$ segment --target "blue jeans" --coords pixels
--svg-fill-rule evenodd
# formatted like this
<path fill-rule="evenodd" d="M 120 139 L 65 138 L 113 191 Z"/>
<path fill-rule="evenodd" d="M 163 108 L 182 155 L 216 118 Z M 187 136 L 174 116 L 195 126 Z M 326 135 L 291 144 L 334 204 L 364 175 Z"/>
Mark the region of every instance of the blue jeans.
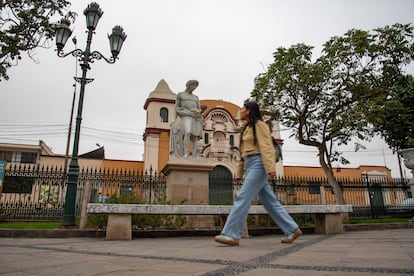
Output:
<path fill-rule="evenodd" d="M 283 207 L 277 199 L 268 182 L 268 175 L 264 168 L 260 154 L 247 156 L 245 159 L 246 170 L 245 177 L 242 187 L 236 199 L 226 222 L 222 231 L 222 234 L 233 238 L 234 239 L 239 240 L 241 237 L 243 226 L 246 222 L 251 203 L 255 196 L 258 195 L 261 203 L 274 221 L 287 236 L 292 233 L 299 227 L 296 223 Z"/>

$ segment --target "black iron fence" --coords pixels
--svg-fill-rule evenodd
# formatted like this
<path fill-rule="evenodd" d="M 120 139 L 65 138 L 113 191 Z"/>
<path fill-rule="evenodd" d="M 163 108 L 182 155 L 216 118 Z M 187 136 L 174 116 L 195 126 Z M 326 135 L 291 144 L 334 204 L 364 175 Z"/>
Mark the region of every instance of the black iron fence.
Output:
<path fill-rule="evenodd" d="M 5 171 L 2 195 L 0 199 L 0 221 L 29 220 L 61 220 L 64 205 L 66 176 L 61 168 L 30 166 L 23 166 L 8 167 Z M 91 188 L 89 202 L 103 202 L 112 195 L 132 195 L 140 199 L 144 203 L 164 203 L 166 199 L 166 178 L 156 173 L 146 173 L 130 170 L 117 170 L 83 169 L 79 173 L 79 178 L 76 197 L 76 216 L 79 217 L 84 190 L 87 182 Z M 414 217 L 414 207 L 399 205 L 411 196 L 407 180 L 382 178 L 368 178 L 364 179 L 338 179 L 346 203 L 353 205 L 354 212 L 350 216 L 356 218 L 379 217 Z M 271 185 L 279 200 L 284 204 L 300 204 L 304 205 L 323 204 L 338 204 L 332 189 L 325 178 L 283 177 L 274 181 Z M 211 204 L 232 204 L 242 184 L 235 183 L 231 177 L 209 176 L 209 200 Z"/>
<path fill-rule="evenodd" d="M 59 221 L 63 214 L 63 210 L 66 193 L 65 185 L 67 178 L 63 169 L 50 167 L 28 166 L 15 166 L 5 170 L 2 196 L 0 199 L 0 221 L 27 220 L 54 220 Z M 81 205 L 86 183 L 90 188 L 90 195 L 89 202 L 104 202 L 111 196 L 131 195 L 140 199 L 140 201 L 147 203 L 159 203 L 165 201 L 166 195 L 166 179 L 155 172 L 150 174 L 132 170 L 106 170 L 85 168 L 80 170 L 78 180 L 75 207 L 75 213 L 78 218 L 80 215 Z"/>
<path fill-rule="evenodd" d="M 364 179 L 337 179 L 346 203 L 353 205 L 353 212 L 350 216 L 354 218 L 373 218 L 396 217 L 414 217 L 414 205 L 402 205 L 403 202 L 412 197 L 407 179 L 392 179 L 381 177 L 372 177 Z M 275 180 L 271 184 L 273 190 L 280 202 L 287 205 L 297 204 L 304 205 L 330 205 L 339 204 L 333 190 L 326 178 L 283 177 Z M 214 202 L 214 204 L 230 204 L 237 194 L 241 186 L 234 183 L 230 189 L 228 185 L 223 185 L 221 189 L 210 190 L 210 202 Z M 226 183 L 224 179 L 219 179 L 219 182 Z M 257 203 L 260 203 L 257 198 Z"/>

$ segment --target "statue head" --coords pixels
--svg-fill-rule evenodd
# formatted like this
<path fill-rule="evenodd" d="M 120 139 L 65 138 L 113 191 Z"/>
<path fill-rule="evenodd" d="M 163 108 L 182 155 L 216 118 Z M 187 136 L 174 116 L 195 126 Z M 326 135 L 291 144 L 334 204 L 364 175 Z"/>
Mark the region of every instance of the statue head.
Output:
<path fill-rule="evenodd" d="M 190 85 L 195 84 L 197 87 L 199 84 L 200 83 L 196 80 L 190 80 L 188 81 L 187 81 L 186 85 L 187 89 Z"/>

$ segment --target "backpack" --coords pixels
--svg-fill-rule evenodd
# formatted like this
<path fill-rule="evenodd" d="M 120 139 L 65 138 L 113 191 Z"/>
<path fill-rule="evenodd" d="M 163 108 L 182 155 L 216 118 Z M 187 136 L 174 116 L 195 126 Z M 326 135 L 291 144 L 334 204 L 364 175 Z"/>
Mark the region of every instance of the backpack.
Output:
<path fill-rule="evenodd" d="M 277 140 L 273 137 L 272 136 L 272 141 L 275 151 L 275 161 L 278 162 L 281 160 L 283 160 L 282 151 L 281 147 L 280 146 L 277 142 Z"/>
<path fill-rule="evenodd" d="M 277 142 L 276 138 L 275 138 L 271 136 L 273 147 L 274 145 L 275 155 L 275 162 L 280 162 L 278 161 L 283 160 L 282 151 L 281 147 L 280 146 Z M 253 125 L 253 129 L 255 142 L 256 144 L 256 132 L 255 125 Z"/>

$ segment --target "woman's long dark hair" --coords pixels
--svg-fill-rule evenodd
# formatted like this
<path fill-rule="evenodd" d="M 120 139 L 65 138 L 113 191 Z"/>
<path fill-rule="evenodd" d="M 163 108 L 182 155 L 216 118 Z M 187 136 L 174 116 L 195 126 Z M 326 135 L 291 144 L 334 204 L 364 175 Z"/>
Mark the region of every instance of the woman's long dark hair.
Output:
<path fill-rule="evenodd" d="M 247 124 L 248 126 L 253 127 L 256 123 L 258 120 L 262 120 L 262 114 L 261 116 L 259 105 L 255 102 L 246 102 L 245 104 L 244 102 L 244 107 L 250 111 L 248 115 L 249 116 L 249 120 Z"/>
<path fill-rule="evenodd" d="M 257 121 L 262 120 L 262 117 L 259 106 L 256 102 L 251 102 L 253 101 L 249 102 L 245 102 L 244 104 L 244 107 L 249 110 L 249 115 L 248 113 L 249 120 L 246 125 L 243 129 L 242 133 L 243 133 L 246 127 L 249 126 L 253 128 L 254 138 L 254 142 L 256 145 L 256 125 Z M 242 136 L 240 136 L 240 145 L 242 142 Z"/>

